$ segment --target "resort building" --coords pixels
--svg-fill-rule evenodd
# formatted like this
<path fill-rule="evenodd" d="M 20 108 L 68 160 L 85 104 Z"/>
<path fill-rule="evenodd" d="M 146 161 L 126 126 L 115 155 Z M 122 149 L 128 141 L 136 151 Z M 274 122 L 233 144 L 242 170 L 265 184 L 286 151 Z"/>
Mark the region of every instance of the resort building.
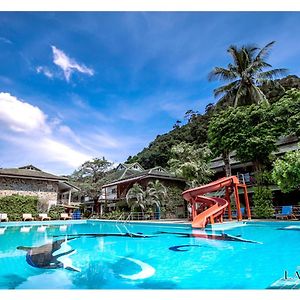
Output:
<path fill-rule="evenodd" d="M 99 196 L 98 208 L 97 209 L 101 214 L 104 210 L 104 206 L 110 211 L 115 209 L 118 202 L 125 200 L 128 190 L 136 183 L 140 184 L 142 187 L 146 187 L 150 181 L 158 180 L 167 187 L 177 187 L 183 190 L 186 183 L 184 179 L 175 176 L 171 174 L 161 167 L 157 167 L 150 169 L 146 170 L 138 163 L 128 164 L 122 163 L 117 166 L 116 170 L 109 179 L 109 183 L 105 184 L 102 188 L 101 193 Z M 95 206 L 93 201 L 86 201 L 84 204 L 92 210 L 95 210 Z"/>
<path fill-rule="evenodd" d="M 247 184 L 248 188 L 247 188 L 250 199 L 253 192 L 253 186 L 255 182 L 254 175 L 253 162 L 241 162 L 237 159 L 235 151 L 230 154 L 230 162 L 232 175 L 237 175 L 241 182 Z M 273 192 L 274 198 L 274 204 L 278 205 L 291 204 L 295 205 L 299 203 L 300 200 L 298 191 L 286 194 L 281 193 L 280 188 L 275 185 L 271 185 L 270 187 Z M 289 151 L 298 150 L 299 148 L 299 139 L 295 136 L 288 137 L 283 137 L 277 141 L 277 151 L 273 153 L 276 157 L 280 157 Z M 210 168 L 215 171 L 214 180 L 225 176 L 225 166 L 223 161 L 221 157 L 217 157 L 211 161 Z"/>
<path fill-rule="evenodd" d="M 79 190 L 77 187 L 68 182 L 68 178 L 47 173 L 31 165 L 30 165 L 18 168 L 4 168 L 0 169 L 0 197 L 16 194 L 31 196 L 37 196 L 41 200 L 48 201 L 49 208 L 52 205 L 62 204 L 71 205 L 72 193 Z"/>

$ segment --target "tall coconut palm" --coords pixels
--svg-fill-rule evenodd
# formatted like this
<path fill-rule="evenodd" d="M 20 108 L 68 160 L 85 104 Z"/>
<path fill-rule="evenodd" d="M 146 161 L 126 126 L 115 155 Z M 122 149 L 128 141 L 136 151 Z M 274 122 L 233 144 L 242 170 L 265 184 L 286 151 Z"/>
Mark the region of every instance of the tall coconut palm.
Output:
<path fill-rule="evenodd" d="M 264 101 L 268 102 L 265 96 L 258 86 L 268 80 L 273 79 L 285 73 L 287 69 L 272 69 L 272 67 L 266 60 L 275 41 L 272 41 L 262 48 L 250 45 L 243 46 L 239 48 L 233 45 L 228 48 L 227 52 L 231 55 L 233 62 L 228 64 L 227 68 L 219 67 L 215 67 L 209 75 L 210 80 L 216 79 L 228 82 L 227 84 L 215 89 L 214 92 L 215 97 L 221 96 L 220 102 L 228 102 L 235 107 L 239 105 L 258 103 Z"/>

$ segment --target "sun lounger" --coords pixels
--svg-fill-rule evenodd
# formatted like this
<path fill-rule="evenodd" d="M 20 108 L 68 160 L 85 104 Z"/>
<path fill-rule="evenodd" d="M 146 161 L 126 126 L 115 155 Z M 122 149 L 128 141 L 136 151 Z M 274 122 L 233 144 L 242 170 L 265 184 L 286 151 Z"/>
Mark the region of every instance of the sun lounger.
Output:
<path fill-rule="evenodd" d="M 282 206 L 282 210 L 281 213 L 275 214 L 276 219 L 288 219 L 290 217 L 296 219 L 295 215 L 293 213 L 293 206 Z"/>
<path fill-rule="evenodd" d="M 34 219 L 32 216 L 32 214 L 23 214 L 23 218 L 22 216 L 23 220 L 24 221 L 33 221 Z"/>
<path fill-rule="evenodd" d="M 38 217 L 38 219 L 42 221 L 47 220 L 51 220 L 51 218 L 45 213 L 40 213 Z"/>
<path fill-rule="evenodd" d="M 61 213 L 60 219 L 63 220 L 69 220 L 72 218 L 66 213 Z"/>
<path fill-rule="evenodd" d="M 8 222 L 8 217 L 6 213 L 1 213 L 0 216 L 0 222 L 4 221 Z"/>

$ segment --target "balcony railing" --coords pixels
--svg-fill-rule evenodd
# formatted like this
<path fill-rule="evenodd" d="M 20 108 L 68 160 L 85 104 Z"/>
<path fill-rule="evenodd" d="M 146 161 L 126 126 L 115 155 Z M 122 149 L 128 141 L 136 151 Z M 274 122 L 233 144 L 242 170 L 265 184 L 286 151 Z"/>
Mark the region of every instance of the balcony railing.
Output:
<path fill-rule="evenodd" d="M 157 212 L 151 213 L 144 212 L 146 213 L 138 212 L 129 212 L 127 213 L 123 213 L 121 219 L 126 221 L 133 220 L 158 220 L 162 218 L 162 217 L 161 213 Z"/>
<path fill-rule="evenodd" d="M 254 174 L 248 173 L 237 173 L 236 175 L 238 178 L 240 183 L 242 183 L 248 185 L 253 185 L 255 183 L 255 179 L 253 175 Z"/>

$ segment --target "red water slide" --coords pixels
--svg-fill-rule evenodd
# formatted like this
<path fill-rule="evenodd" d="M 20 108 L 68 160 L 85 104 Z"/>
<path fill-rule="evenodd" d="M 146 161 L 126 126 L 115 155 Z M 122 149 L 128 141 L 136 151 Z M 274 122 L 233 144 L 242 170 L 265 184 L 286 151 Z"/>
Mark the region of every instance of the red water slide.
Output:
<path fill-rule="evenodd" d="M 235 176 L 231 176 L 229 177 L 225 177 L 218 180 L 212 182 L 206 185 L 188 190 L 182 193 L 183 198 L 191 203 L 192 207 L 192 214 L 193 218 L 192 227 L 197 228 L 204 228 L 208 224 L 209 220 L 212 225 L 216 220 L 222 222 L 223 220 L 223 215 L 227 207 L 229 208 L 230 216 L 231 217 L 230 207 L 227 206 L 230 202 L 230 193 L 234 192 L 236 204 L 238 215 L 238 220 L 241 220 L 242 218 L 240 210 L 240 205 L 238 191 L 238 187 L 244 188 L 245 195 L 247 195 L 246 185 L 240 184 L 238 178 Z M 204 196 L 205 194 L 215 192 L 220 190 L 225 188 L 225 198 Z M 199 203 L 207 209 L 198 214 L 196 208 L 196 203 Z M 248 218 L 251 218 L 250 213 L 249 205 L 247 196 L 245 196 L 247 208 Z"/>

